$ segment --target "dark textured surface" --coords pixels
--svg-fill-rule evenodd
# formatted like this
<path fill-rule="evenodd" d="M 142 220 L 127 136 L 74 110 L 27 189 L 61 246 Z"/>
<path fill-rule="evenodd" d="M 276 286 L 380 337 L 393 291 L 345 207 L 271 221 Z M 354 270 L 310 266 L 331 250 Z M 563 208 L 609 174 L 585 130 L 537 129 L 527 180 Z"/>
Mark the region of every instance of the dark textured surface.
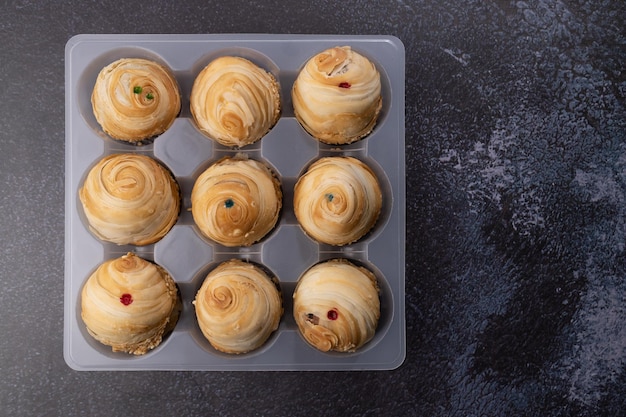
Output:
<path fill-rule="evenodd" d="M 626 33 L 626 3 L 622 1 L 431 1 L 255 2 L 117 2 L 107 0 L 95 2 L 5 1 L 0 18 L 0 214 L 0 285 L 0 368 L 0 415 L 250 415 L 609 416 L 626 415 Z M 74 372 L 65 365 L 62 355 L 63 286 L 64 44 L 77 33 L 135 33 L 299 33 L 386 34 L 398 36 L 406 46 L 407 208 L 407 358 L 403 366 L 392 372 L 320 373 Z"/>

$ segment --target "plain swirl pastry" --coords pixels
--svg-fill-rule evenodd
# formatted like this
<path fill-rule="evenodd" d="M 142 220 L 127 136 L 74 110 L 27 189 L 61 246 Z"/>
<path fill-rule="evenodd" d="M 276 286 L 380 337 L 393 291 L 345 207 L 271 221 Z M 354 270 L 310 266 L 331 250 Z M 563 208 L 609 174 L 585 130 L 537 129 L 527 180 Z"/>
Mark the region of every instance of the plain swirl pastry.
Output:
<path fill-rule="evenodd" d="M 344 259 L 333 259 L 313 266 L 302 275 L 297 284 L 293 294 L 293 315 L 301 333 L 310 344 L 321 351 L 351 352 L 360 348 L 374 337 L 380 316 L 379 290 L 374 274 L 366 268 L 359 267 Z"/>
<path fill-rule="evenodd" d="M 249 246 L 261 239 L 275 227 L 282 205 L 282 193 L 279 181 L 269 168 L 261 162 L 240 155 L 236 157 L 226 157 L 214 163 L 199 176 L 193 187 L 191 195 L 191 208 L 194 221 L 202 233 L 210 239 L 224 246 Z"/>
<path fill-rule="evenodd" d="M 319 242 L 339 246 L 355 242 L 367 233 L 376 223 L 382 207 L 382 193 L 376 175 L 364 162 L 352 157 L 335 156 L 322 158 L 313 163 L 297 181 L 294 191 L 294 211 L 298 221 L 306 233 Z"/>
<path fill-rule="evenodd" d="M 311 58 L 300 72 L 292 88 L 292 99 L 296 118 L 305 129 L 313 136 L 324 143 L 341 145 L 351 143 L 368 135 L 376 124 L 382 105 L 381 84 L 380 75 L 373 63 L 347 46 L 329 48 Z"/>
<path fill-rule="evenodd" d="M 178 84 L 171 71 L 163 65 L 149 60 L 136 58 L 124 58 L 111 63 L 100 71 L 94 86 L 91 99 L 94 115 L 104 131 L 113 138 L 133 143 L 140 143 L 161 134 L 171 126 L 181 109 L 181 97 Z"/>
<path fill-rule="evenodd" d="M 144 354 L 160 344 L 163 337 L 173 329 L 178 319 L 181 307 L 180 299 L 176 285 L 170 275 L 160 266 L 140 258 L 132 253 L 103 262 L 88 279 L 83 286 L 81 294 L 81 317 L 90 335 L 100 342 L 111 347 L 114 352 L 125 352 L 136 355 Z"/>
<path fill-rule="evenodd" d="M 249 352 L 262 346 L 278 327 L 283 311 L 281 294 L 272 278 L 256 265 L 236 259 L 222 263 L 207 275 L 193 302 L 199 327 L 206 338 L 215 349 L 227 353 L 237 354 Z"/>
<path fill-rule="evenodd" d="M 180 211 L 180 191 L 177 183 L 169 171 L 152 158 L 139 154 L 112 154 L 101 159 L 89 172 L 79 192 L 79 196 L 90 229 L 99 239 L 118 244 L 147 245 L 160 240 L 176 222 Z"/>
<path fill-rule="evenodd" d="M 243 57 L 224 56 L 216 59 L 207 65 L 195 79 L 190 98 L 191 112 L 198 127 L 204 134 L 225 146 L 234 147 L 241 147 L 257 141 L 273 127 L 279 118 L 281 106 L 278 83 L 273 75 Z"/>

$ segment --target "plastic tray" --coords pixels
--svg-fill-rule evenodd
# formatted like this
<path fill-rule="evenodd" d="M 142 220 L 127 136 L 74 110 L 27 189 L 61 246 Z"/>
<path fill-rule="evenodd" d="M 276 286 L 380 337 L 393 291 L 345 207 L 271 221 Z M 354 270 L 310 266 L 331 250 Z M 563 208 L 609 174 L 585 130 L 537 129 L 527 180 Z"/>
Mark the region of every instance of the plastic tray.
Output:
<path fill-rule="evenodd" d="M 77 370 L 375 370 L 395 369 L 404 361 L 406 348 L 404 299 L 405 293 L 405 57 L 402 41 L 390 36 L 273 35 L 78 35 L 68 41 L 65 51 L 66 132 L 65 283 L 64 357 L 69 366 Z M 177 282 L 182 296 L 183 310 L 174 331 L 155 349 L 142 356 L 115 353 L 89 336 L 80 317 L 80 292 L 86 279 L 103 261 L 120 256 L 129 250 L 166 268 Z M 88 231 L 77 194 L 88 169 L 105 155 L 118 152 L 141 153 L 155 157 L 172 171 L 180 185 L 183 196 L 183 208 L 177 223 L 161 242 L 143 247 L 120 246 L 99 241 Z M 367 138 L 343 147 L 325 145 L 308 135 L 295 119 L 291 99 L 291 88 L 299 71 L 310 57 L 330 47 L 348 45 L 374 62 L 381 74 L 383 106 L 377 126 Z M 197 231 L 189 210 L 191 189 L 195 179 L 210 163 L 240 151 L 268 163 L 279 174 L 284 196 L 282 213 L 277 227 L 261 242 L 246 248 L 226 248 L 211 243 Z M 355 353 L 321 352 L 310 346 L 299 333 L 292 315 L 292 294 L 299 276 L 316 262 L 337 257 L 350 259 L 369 267 L 377 276 L 381 291 L 381 317 L 375 338 Z M 214 350 L 203 337 L 196 322 L 192 301 L 205 276 L 220 262 L 232 258 L 246 259 L 262 264 L 278 277 L 282 291 L 284 314 L 278 329 L 260 349 L 243 355 L 227 355 Z M 282 117 L 269 133 L 258 142 L 238 150 L 226 148 L 205 137 L 195 126 L 189 110 L 189 96 L 195 76 L 210 60 L 223 55 L 237 55 L 249 59 L 272 73 L 281 85 Z M 357 243 L 341 247 L 318 244 L 304 234 L 293 214 L 293 187 L 299 175 L 317 158 L 329 155 L 350 155 L 361 159 L 374 169 L 382 185 L 384 204 L 379 221 L 372 231 Z M 109 63 L 123 57 L 149 58 L 164 63 L 173 70 L 182 91 L 182 111 L 172 127 L 148 145 L 135 146 L 112 140 L 103 132 L 92 113 L 90 96 L 98 72 Z"/>

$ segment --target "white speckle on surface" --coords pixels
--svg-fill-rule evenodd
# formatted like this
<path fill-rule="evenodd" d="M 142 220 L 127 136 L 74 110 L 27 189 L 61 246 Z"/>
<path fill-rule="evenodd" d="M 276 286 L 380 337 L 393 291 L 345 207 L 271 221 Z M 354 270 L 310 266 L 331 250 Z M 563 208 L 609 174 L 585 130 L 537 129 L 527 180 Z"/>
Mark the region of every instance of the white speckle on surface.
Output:
<path fill-rule="evenodd" d="M 580 169 L 576 169 L 574 180 L 574 184 L 582 188 L 582 192 L 586 194 L 590 202 L 597 202 L 604 199 L 608 199 L 613 201 L 618 200 L 620 203 L 624 201 L 624 196 L 614 178 L 609 175 L 604 175 L 592 172 L 586 172 Z"/>
<path fill-rule="evenodd" d="M 469 63 L 470 55 L 465 53 L 463 53 L 460 51 L 447 48 L 442 48 L 442 51 L 448 54 L 463 66 L 467 66 Z"/>
<path fill-rule="evenodd" d="M 505 211 L 504 202 L 510 206 L 505 209 L 511 212 L 511 226 L 521 235 L 528 235 L 539 228 L 543 228 L 545 223 L 542 197 L 534 185 L 535 169 L 525 154 L 520 152 L 520 138 L 517 133 L 517 120 L 513 118 L 508 121 L 500 121 L 489 137 L 475 142 L 470 150 L 444 149 L 439 158 L 439 162 L 452 164 L 455 170 L 462 171 L 465 176 L 458 178 L 463 184 L 470 206 L 477 213 L 485 202 Z M 461 161 L 466 161 L 466 167 L 462 165 Z"/>
<path fill-rule="evenodd" d="M 626 276 L 604 276 L 601 271 L 595 271 L 592 266 L 586 273 L 589 277 L 589 288 L 581 300 L 580 305 L 572 321 L 572 326 L 576 336 L 572 355 L 562 360 L 559 371 L 569 385 L 569 399 L 586 404 L 593 404 L 601 399 L 602 386 L 614 381 L 626 365 L 626 295 Z"/>

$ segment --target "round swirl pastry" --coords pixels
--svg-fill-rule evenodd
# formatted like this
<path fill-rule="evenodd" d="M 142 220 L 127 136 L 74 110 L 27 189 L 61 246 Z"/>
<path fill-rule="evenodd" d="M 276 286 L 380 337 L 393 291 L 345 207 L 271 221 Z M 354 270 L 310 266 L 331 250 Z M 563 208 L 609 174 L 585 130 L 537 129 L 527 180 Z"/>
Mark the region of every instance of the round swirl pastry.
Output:
<path fill-rule="evenodd" d="M 281 107 L 279 89 L 276 79 L 269 73 L 244 58 L 226 56 L 215 59 L 201 71 L 194 82 L 190 100 L 191 112 L 198 127 L 207 136 L 228 147 L 241 147 L 257 141 L 273 127 L 279 118 Z"/>
<path fill-rule="evenodd" d="M 238 354 L 252 351 L 262 346 L 278 327 L 283 311 L 281 295 L 275 282 L 258 266 L 236 259 L 232 259 L 221 264 L 207 275 L 193 302 L 199 326 L 203 334 L 213 347 L 221 352 Z"/>
<path fill-rule="evenodd" d="M 249 246 L 263 238 L 276 225 L 282 205 L 282 194 L 279 181 L 268 167 L 259 161 L 239 156 L 234 158 L 226 157 L 216 162 L 201 174 L 194 184 L 191 195 L 191 206 L 193 218 L 200 231 L 207 237 L 224 246 Z"/>
<path fill-rule="evenodd" d="M 182 307 L 177 287 L 170 275 L 161 267 L 129 253 L 121 257 L 106 261 L 100 265 L 84 284 L 81 295 L 81 316 L 90 335 L 100 342 L 111 347 L 114 352 L 125 352 L 136 355 L 144 354 L 159 345 L 165 335 L 172 331 L 178 319 Z"/>
<path fill-rule="evenodd" d="M 130 244 L 139 246 L 154 243 L 162 238 L 176 222 L 180 209 L 180 193 L 178 185 L 170 173 L 152 158 L 138 154 L 112 154 L 101 159 L 89 172 L 82 187 L 78 192 L 90 229 L 99 239 L 121 245 Z"/>
<path fill-rule="evenodd" d="M 304 175 L 299 178 L 294 188 L 294 211 L 298 221 L 306 233 L 319 242 L 337 246 L 348 244 L 358 240 L 372 228 L 378 219 L 382 205 L 382 193 L 376 176 L 368 166 L 359 160 L 351 157 L 324 157 L 312 164 Z"/>
<path fill-rule="evenodd" d="M 375 125 L 382 106 L 381 83 L 379 73 L 373 63 L 363 56 L 353 51 L 348 46 L 331 48 L 316 55 L 309 60 L 299 74 L 292 88 L 292 99 L 296 118 L 305 129 L 313 136 L 324 143 L 340 145 L 352 143 L 368 135 Z"/>
<path fill-rule="evenodd" d="M 374 336 L 380 316 L 380 305 L 378 285 L 374 274 L 365 268 L 359 267 L 344 259 L 335 259 L 315 265 L 303 274 L 296 286 L 293 296 L 293 312 L 295 320 L 301 333 L 310 344 L 322 351 L 352 352 L 360 348 Z"/>
<path fill-rule="evenodd" d="M 111 63 L 100 71 L 93 90 L 91 99 L 94 115 L 104 131 L 113 138 L 137 144 L 161 134 L 171 126 L 181 109 L 181 99 L 179 87 L 173 75 L 169 69 L 162 65 L 146 59 L 126 58 Z"/>

